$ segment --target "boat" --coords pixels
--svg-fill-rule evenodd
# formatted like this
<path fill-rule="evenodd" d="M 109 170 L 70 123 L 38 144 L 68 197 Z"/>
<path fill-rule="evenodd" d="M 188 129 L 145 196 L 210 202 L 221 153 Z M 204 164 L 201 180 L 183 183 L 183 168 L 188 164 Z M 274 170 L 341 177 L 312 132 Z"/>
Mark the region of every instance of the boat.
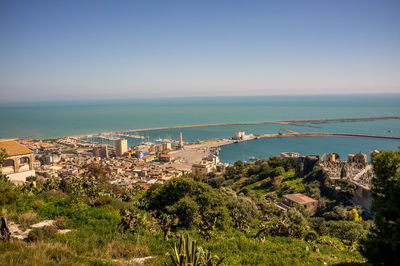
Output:
<path fill-rule="evenodd" d="M 257 159 L 257 158 L 253 156 L 248 158 L 250 159 L 248 160 L 252 161 L 256 161 Z"/>
<path fill-rule="evenodd" d="M 113 141 L 120 139 L 119 138 L 112 136 L 97 136 L 97 138 L 102 139 Z"/>
<path fill-rule="evenodd" d="M 127 137 L 139 139 L 144 139 L 145 137 L 144 136 L 136 135 L 128 135 Z"/>

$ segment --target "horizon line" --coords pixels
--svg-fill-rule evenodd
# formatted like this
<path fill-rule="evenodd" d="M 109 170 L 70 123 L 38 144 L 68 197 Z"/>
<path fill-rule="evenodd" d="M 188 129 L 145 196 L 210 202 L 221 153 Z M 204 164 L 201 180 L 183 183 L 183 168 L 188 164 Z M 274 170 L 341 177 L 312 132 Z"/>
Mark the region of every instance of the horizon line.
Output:
<path fill-rule="evenodd" d="M 58 98 L 54 99 L 38 100 L 24 100 L 20 101 L 14 100 L 6 100 L 4 101 L 0 100 L 0 104 L 38 103 L 66 102 L 77 102 L 90 101 L 90 102 L 101 101 L 113 100 L 120 101 L 135 100 L 168 99 L 175 99 L 214 98 L 240 98 L 245 97 L 249 98 L 254 97 L 303 97 L 307 96 L 309 97 L 328 96 L 359 96 L 390 95 L 400 95 L 400 91 L 398 92 L 384 92 L 350 93 L 303 93 L 281 94 L 256 94 L 234 95 L 197 95 L 171 96 L 165 95 L 149 96 L 127 97 L 123 98 L 118 96 L 119 97 L 103 97 L 85 98 L 87 97 L 62 99 Z"/>

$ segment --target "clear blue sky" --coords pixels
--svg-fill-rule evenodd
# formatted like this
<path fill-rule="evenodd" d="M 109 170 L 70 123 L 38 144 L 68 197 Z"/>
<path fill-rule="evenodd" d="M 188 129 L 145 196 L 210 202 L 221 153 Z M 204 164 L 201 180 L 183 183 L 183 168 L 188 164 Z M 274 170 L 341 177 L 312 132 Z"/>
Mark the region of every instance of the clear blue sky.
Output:
<path fill-rule="evenodd" d="M 129 0 L 123 1 L 81 0 L 54 0 L 44 1 L 0 0 L 0 101 L 140 97 L 166 96 L 251 95 L 329 93 L 400 93 L 400 0 L 351 0 L 313 1 L 301 0 L 251 1 L 218 0 L 212 1 Z"/>

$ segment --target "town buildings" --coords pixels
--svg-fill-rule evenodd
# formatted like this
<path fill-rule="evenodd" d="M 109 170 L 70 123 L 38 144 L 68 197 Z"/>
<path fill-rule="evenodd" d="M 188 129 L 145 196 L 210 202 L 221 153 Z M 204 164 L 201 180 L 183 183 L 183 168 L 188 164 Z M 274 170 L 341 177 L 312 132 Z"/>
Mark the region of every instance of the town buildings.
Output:
<path fill-rule="evenodd" d="M 285 159 L 290 158 L 299 158 L 300 156 L 300 154 L 296 152 L 282 152 L 280 155 L 280 157 Z"/>
<path fill-rule="evenodd" d="M 183 140 L 183 136 L 181 131 L 179 134 L 179 148 L 182 149 L 184 148 Z"/>
<path fill-rule="evenodd" d="M 128 149 L 127 140 L 125 139 L 118 139 L 116 140 L 115 141 L 115 145 L 116 155 L 118 156 L 122 156 Z"/>
<path fill-rule="evenodd" d="M 100 145 L 102 146 L 97 146 L 93 148 L 93 153 L 94 157 L 107 158 L 109 157 L 108 145 Z"/>

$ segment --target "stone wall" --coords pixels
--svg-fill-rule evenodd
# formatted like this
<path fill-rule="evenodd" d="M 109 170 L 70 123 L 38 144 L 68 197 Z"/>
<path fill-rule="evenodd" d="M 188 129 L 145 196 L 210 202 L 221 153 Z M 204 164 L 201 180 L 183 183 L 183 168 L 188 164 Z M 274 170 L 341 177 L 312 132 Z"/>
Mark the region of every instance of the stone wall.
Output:
<path fill-rule="evenodd" d="M 361 162 L 360 163 L 352 161 L 353 162 L 337 161 L 325 161 L 319 163 L 320 166 L 327 175 L 332 182 L 330 183 L 335 183 L 335 180 L 340 179 L 344 169 L 345 176 L 343 178 L 351 181 L 358 187 L 355 191 L 353 196 L 353 200 L 358 204 L 370 211 L 372 201 L 372 197 L 370 191 L 372 181 L 375 176 L 373 170 L 372 165 Z"/>

